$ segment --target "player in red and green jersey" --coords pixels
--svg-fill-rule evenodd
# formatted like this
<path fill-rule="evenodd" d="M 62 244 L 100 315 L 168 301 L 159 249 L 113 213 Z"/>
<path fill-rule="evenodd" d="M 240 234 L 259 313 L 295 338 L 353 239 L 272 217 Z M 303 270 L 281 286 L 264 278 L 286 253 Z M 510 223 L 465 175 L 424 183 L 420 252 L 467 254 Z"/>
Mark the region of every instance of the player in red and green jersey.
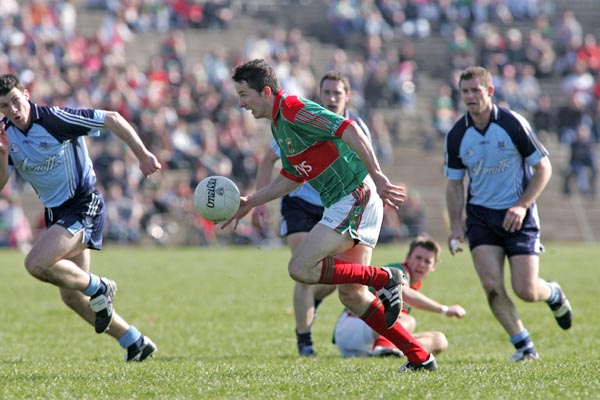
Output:
<path fill-rule="evenodd" d="M 235 220 L 235 226 L 254 207 L 283 196 L 307 181 L 319 192 L 325 208 L 322 220 L 311 230 L 289 262 L 288 269 L 290 276 L 296 281 L 308 284 L 336 284 L 341 302 L 367 323 L 372 329 L 387 336 L 407 357 L 409 361 L 403 370 L 435 370 L 437 366 L 434 356 L 423 349 L 405 328 L 396 321 L 402 307 L 400 286 L 402 282 L 402 272 L 396 269 L 369 266 L 381 225 L 384 204 L 397 208 L 405 199 L 404 187 L 393 185 L 382 171 L 370 143 L 356 123 L 328 110 L 313 102 L 294 95 L 287 95 L 281 88 L 273 69 L 263 60 L 256 59 L 235 68 L 233 78 L 241 107 L 251 111 L 255 118 L 271 119 L 271 130 L 282 151 L 282 173 L 267 185 L 251 195 L 241 196 L 240 208 L 234 217 L 224 223 L 223 228 Z M 377 297 L 369 291 L 367 285 L 377 289 Z"/>
<path fill-rule="evenodd" d="M 281 216 L 279 234 L 285 238 L 293 255 L 310 230 L 322 219 L 324 208 L 319 193 L 309 184 L 304 184 L 281 198 L 280 207 Z M 315 356 L 311 331 L 319 304 L 336 289 L 336 285 L 318 285 L 295 282 L 293 292 L 293 306 L 296 325 L 295 330 L 298 352 L 302 356 Z M 318 95 L 320 103 L 326 108 L 335 113 L 343 116 L 356 122 L 366 136 L 371 140 L 370 130 L 363 120 L 354 112 L 350 109 L 351 89 L 349 78 L 339 71 L 329 71 L 323 75 L 320 81 Z M 282 156 L 277 142 L 274 138 L 258 166 L 256 180 L 256 188 L 260 189 L 268 184 L 272 178 L 273 167 Z M 254 208 L 252 212 L 252 223 L 260 229 L 264 229 L 268 219 L 268 208 L 264 204 Z"/>

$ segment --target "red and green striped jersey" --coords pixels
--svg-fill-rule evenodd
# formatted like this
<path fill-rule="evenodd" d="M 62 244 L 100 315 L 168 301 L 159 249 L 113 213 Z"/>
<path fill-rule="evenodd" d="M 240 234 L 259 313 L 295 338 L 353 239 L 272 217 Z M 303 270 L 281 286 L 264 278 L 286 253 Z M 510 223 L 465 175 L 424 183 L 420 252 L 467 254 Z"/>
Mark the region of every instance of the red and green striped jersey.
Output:
<path fill-rule="evenodd" d="M 351 121 L 327 109 L 312 101 L 296 96 L 288 95 L 282 90 L 278 93 L 274 104 L 271 131 L 281 150 L 282 169 L 281 173 L 288 179 L 301 182 L 310 181 L 311 185 L 318 191 L 324 206 L 329 207 L 337 201 L 354 190 L 364 179 L 368 173 L 367 169 L 356 153 L 340 138 Z"/>

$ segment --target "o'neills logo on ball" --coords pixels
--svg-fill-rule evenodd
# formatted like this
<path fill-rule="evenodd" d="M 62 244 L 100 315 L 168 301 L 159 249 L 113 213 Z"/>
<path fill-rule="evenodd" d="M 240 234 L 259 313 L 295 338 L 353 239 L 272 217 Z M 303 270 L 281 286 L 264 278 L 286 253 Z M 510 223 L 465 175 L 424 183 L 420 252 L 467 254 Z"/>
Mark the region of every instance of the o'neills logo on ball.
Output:
<path fill-rule="evenodd" d="M 215 194 L 216 184 L 217 180 L 214 178 L 210 178 L 207 184 L 208 195 L 207 200 L 207 207 L 212 208 L 214 208 L 215 204 Z"/>

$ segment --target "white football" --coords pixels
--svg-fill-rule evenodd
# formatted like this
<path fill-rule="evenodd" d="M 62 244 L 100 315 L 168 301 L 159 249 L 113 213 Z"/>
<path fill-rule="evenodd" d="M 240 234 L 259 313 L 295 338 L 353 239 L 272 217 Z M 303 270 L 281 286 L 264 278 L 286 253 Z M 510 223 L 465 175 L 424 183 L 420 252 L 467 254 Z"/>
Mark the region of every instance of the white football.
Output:
<path fill-rule="evenodd" d="M 225 221 L 234 216 L 239 207 L 240 201 L 240 192 L 236 184 L 228 178 L 223 176 L 209 176 L 201 181 L 197 186 L 194 192 L 194 206 L 196 210 L 204 219 L 217 223 Z"/>

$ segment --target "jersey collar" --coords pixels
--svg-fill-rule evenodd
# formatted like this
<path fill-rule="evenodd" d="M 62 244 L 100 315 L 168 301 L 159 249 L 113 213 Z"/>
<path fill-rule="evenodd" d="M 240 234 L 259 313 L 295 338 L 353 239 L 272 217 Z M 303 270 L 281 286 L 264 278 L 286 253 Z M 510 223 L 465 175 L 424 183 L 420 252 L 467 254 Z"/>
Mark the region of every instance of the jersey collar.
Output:
<path fill-rule="evenodd" d="M 490 115 L 490 119 L 487 126 L 491 123 L 498 120 L 499 118 L 499 109 L 496 104 L 492 104 L 492 109 Z M 468 112 L 466 113 L 465 114 L 465 126 L 466 128 L 473 127 L 475 126 L 473 120 Z"/>
<path fill-rule="evenodd" d="M 276 95 L 276 97 L 273 105 L 272 116 L 272 120 L 275 125 L 276 123 L 276 118 L 281 108 L 281 104 L 282 100 L 286 97 L 286 93 L 282 88 Z"/>

